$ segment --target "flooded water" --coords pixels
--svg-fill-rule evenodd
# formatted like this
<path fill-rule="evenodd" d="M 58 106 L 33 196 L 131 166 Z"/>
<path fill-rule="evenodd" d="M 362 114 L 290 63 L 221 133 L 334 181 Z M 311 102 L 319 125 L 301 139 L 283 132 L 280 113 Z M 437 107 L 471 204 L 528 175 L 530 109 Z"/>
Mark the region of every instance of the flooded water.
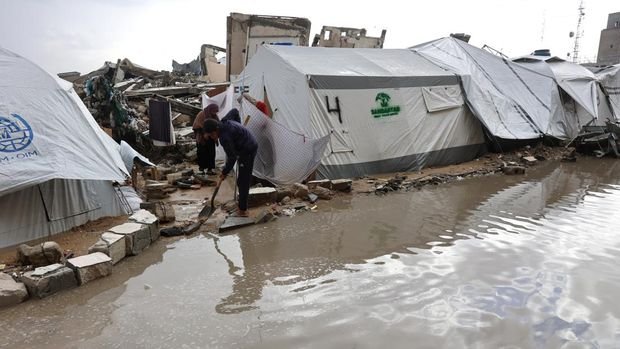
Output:
<path fill-rule="evenodd" d="M 122 262 L 112 276 L 41 301 L 31 301 L 0 312 L 0 347 L 20 348 L 378 348 L 620 348 L 620 270 L 620 161 L 580 159 L 578 164 L 541 165 L 522 177 L 499 176 L 478 178 L 421 190 L 378 197 L 371 194 L 319 203 L 319 210 L 218 237 L 209 235 L 177 240 L 161 240 L 141 255 Z"/>

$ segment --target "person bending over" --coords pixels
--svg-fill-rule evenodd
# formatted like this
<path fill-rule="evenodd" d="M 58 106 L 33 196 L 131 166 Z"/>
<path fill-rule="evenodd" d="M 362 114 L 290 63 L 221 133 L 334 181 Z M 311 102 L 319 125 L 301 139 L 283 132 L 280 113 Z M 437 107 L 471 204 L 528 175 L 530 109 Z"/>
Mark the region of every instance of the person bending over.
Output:
<path fill-rule="evenodd" d="M 239 123 L 229 119 L 221 122 L 211 119 L 206 119 L 203 129 L 207 137 L 214 141 L 219 141 L 225 152 L 227 157 L 225 166 L 220 175 L 220 184 L 231 171 L 236 161 L 239 161 L 239 171 L 237 180 L 237 184 L 239 189 L 238 216 L 248 217 L 248 198 L 252 175 L 254 161 L 258 148 L 257 141 L 248 129 Z"/>

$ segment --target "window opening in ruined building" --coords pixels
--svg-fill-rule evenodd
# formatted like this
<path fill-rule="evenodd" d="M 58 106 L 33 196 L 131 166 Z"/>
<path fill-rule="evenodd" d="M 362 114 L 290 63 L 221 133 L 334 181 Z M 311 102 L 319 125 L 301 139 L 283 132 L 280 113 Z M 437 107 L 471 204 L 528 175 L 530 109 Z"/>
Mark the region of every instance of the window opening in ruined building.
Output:
<path fill-rule="evenodd" d="M 347 32 L 345 31 L 343 32 L 341 32 L 341 37 L 346 37 L 347 36 Z"/>
<path fill-rule="evenodd" d="M 322 39 L 326 40 L 330 40 L 331 32 L 328 30 L 326 30 L 324 34 L 324 38 Z"/>

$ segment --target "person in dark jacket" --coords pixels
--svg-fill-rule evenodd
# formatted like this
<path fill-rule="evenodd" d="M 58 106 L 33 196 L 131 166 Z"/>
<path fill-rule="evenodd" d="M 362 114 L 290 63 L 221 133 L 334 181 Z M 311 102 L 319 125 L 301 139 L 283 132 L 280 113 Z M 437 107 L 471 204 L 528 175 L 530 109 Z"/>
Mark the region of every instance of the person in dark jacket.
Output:
<path fill-rule="evenodd" d="M 254 161 L 258 148 L 257 142 L 251 132 L 238 122 L 228 119 L 221 122 L 211 119 L 205 120 L 204 129 L 205 135 L 214 141 L 219 141 L 225 151 L 227 159 L 220 176 L 220 183 L 231 172 L 236 161 L 239 161 L 239 171 L 237 180 L 237 184 L 239 189 L 238 216 L 248 217 L 248 198 L 252 175 Z"/>
<path fill-rule="evenodd" d="M 197 114 L 193 124 L 193 128 L 196 139 L 198 163 L 200 172 L 207 170 L 207 174 L 211 175 L 215 174 L 214 170 L 215 168 L 216 146 L 215 142 L 204 135 L 203 128 L 204 122 L 208 119 L 219 120 L 217 113 L 220 110 L 216 104 L 209 104 L 206 108 Z"/>
<path fill-rule="evenodd" d="M 222 120 L 222 121 L 226 120 L 230 120 L 235 121 L 238 123 L 241 123 L 241 120 L 240 115 L 238 109 L 234 108 L 233 108 L 226 114 Z"/>

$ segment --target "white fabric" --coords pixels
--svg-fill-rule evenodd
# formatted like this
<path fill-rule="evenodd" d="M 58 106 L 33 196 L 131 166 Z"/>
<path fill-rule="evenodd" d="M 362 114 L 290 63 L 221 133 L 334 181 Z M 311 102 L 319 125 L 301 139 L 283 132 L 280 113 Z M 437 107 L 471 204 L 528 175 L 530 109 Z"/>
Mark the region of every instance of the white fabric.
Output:
<path fill-rule="evenodd" d="M 84 113 L 83 104 L 75 100 L 71 93 L 57 83 L 56 79 L 31 62 L 7 50 L 0 48 L 0 129 L 0 196 L 54 179 L 112 180 L 123 181 L 127 174 L 119 154 L 108 149 L 103 137 L 103 133 L 90 115 Z"/>
<path fill-rule="evenodd" d="M 254 162 L 253 173 L 256 177 L 264 179 L 278 185 L 291 184 L 304 181 L 316 170 L 320 163 L 329 139 L 329 135 L 319 139 L 311 139 L 300 134 L 295 133 L 269 118 L 244 98 L 242 104 L 243 116 L 250 115 L 246 126 L 254 136 L 258 144 L 258 151 Z"/>
<path fill-rule="evenodd" d="M 0 203 L 0 247 L 6 247 L 37 239 L 68 230 L 74 227 L 102 217 L 128 214 L 120 203 L 116 190 L 110 181 L 71 180 L 60 180 L 56 179 L 2 196 Z"/>
<path fill-rule="evenodd" d="M 555 91 L 557 87 L 552 76 L 529 70 L 515 63 L 506 60 L 454 38 L 444 38 L 410 48 L 438 65 L 461 76 L 466 99 L 470 108 L 493 136 L 505 139 L 531 139 L 547 135 L 563 139 L 570 138 L 569 132 L 561 126 L 569 122 L 565 118 L 558 95 Z"/>
<path fill-rule="evenodd" d="M 577 64 L 564 61 L 548 61 L 549 66 L 553 72 L 559 85 L 563 89 L 593 117 L 598 119 L 597 85 L 596 76 L 587 69 Z"/>
<path fill-rule="evenodd" d="M 610 104 L 616 121 L 620 121 L 620 64 L 608 67 L 596 73 L 596 76 L 601 83 L 609 99 Z"/>
<path fill-rule="evenodd" d="M 450 163 L 465 161 L 475 157 L 484 141 L 481 125 L 463 106 L 463 97 L 454 74 L 436 66 L 411 50 L 319 48 L 264 46 L 259 49 L 235 83 L 237 91 L 246 91 L 255 98 L 268 101 L 273 113 L 273 120 L 289 129 L 310 139 L 319 139 L 330 134 L 329 145 L 318 172 L 322 177 L 336 178 L 384 172 L 410 170 L 434 164 L 437 159 Z M 401 108 L 395 115 L 375 118 L 371 111 L 379 108 L 378 99 L 381 93 L 388 94 L 390 98 L 388 106 Z M 429 113 L 423 95 L 423 88 L 437 88 L 448 88 L 448 92 L 429 97 L 430 109 L 436 112 Z M 451 149 L 468 148 L 457 157 L 446 155 Z M 352 77 L 361 83 L 352 89 L 344 87 Z M 336 108 L 336 97 L 339 101 L 341 114 L 328 111 L 327 100 L 331 109 Z M 330 80 L 329 84 L 311 87 L 311 82 Z M 455 81 L 452 85 L 442 85 L 436 82 L 447 80 Z M 400 86 L 404 82 L 409 86 Z"/>
<path fill-rule="evenodd" d="M 428 112 L 432 112 L 450 109 L 454 108 L 458 108 L 464 105 L 464 103 L 461 92 L 460 87 L 456 86 L 437 86 L 435 87 L 426 87 L 422 88 L 422 92 L 425 104 Z"/>
<path fill-rule="evenodd" d="M 137 159 L 147 166 L 155 167 L 156 165 L 154 164 L 147 158 L 142 155 L 134 149 L 127 143 L 125 141 L 121 141 L 120 145 L 118 145 L 118 150 L 124 163 L 126 169 L 131 172 L 133 168 L 134 162 Z"/>

